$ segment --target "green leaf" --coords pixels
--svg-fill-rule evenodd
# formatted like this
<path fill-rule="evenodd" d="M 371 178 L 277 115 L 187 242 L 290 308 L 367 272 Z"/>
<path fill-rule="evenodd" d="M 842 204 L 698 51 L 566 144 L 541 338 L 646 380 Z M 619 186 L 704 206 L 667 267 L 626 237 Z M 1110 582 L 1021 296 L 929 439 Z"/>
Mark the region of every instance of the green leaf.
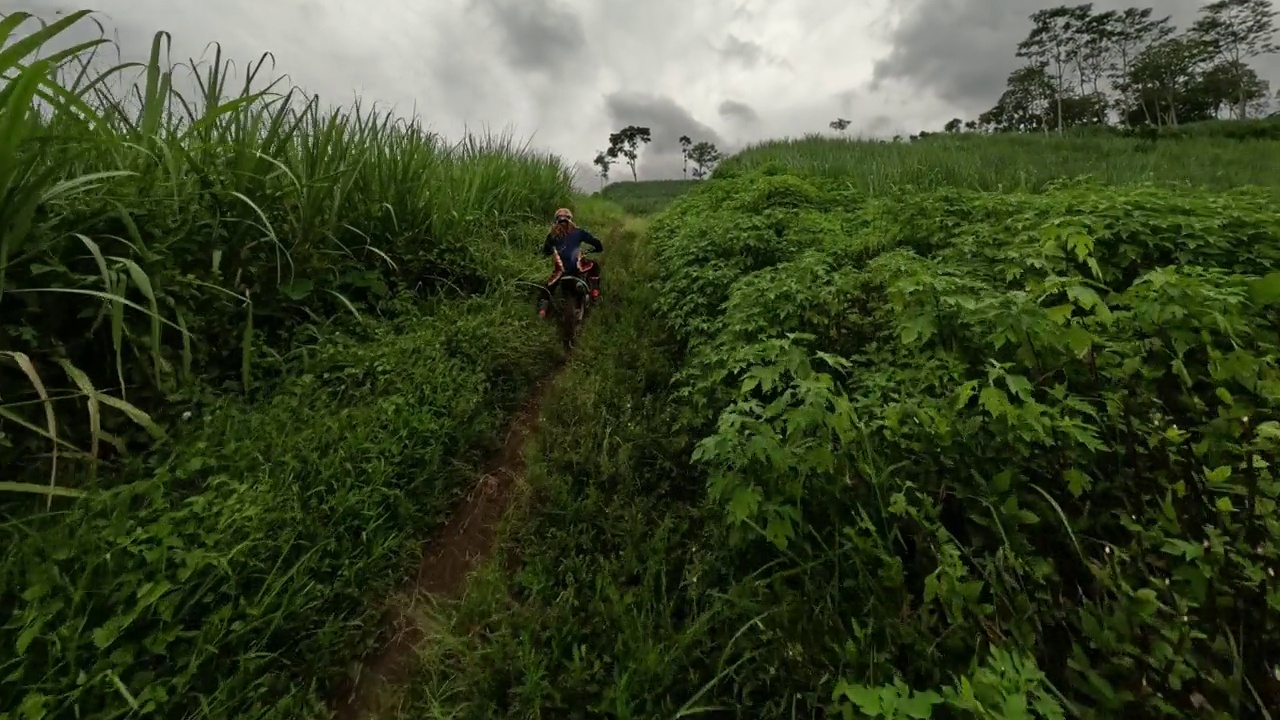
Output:
<path fill-rule="evenodd" d="M 1079 497 L 1086 491 L 1092 487 L 1092 480 L 1087 474 L 1076 468 L 1071 468 L 1064 472 L 1064 479 L 1066 480 L 1069 492 L 1075 497 Z"/>
<path fill-rule="evenodd" d="M 941 695 L 932 691 L 924 691 L 915 693 L 899 702 L 899 711 L 907 717 L 923 720 L 932 717 L 932 707 L 943 702 Z"/>
<path fill-rule="evenodd" d="M 1280 440 L 1280 422 L 1274 421 L 1267 421 L 1258 425 L 1255 429 L 1256 435 L 1260 438 L 1265 438 L 1271 440 Z"/>
<path fill-rule="evenodd" d="M 1070 303 L 1049 308 L 1046 312 L 1050 320 L 1059 325 L 1065 325 L 1069 320 L 1076 306 Z"/>
<path fill-rule="evenodd" d="M 1068 298 L 1072 300 L 1078 305 L 1086 309 L 1092 309 L 1102 304 L 1101 298 L 1093 289 L 1080 285 L 1068 287 L 1067 292 Z"/>
<path fill-rule="evenodd" d="M 1093 337 L 1089 332 L 1079 325 L 1071 325 L 1065 329 L 1064 336 L 1067 346 L 1072 352 L 1078 356 L 1084 356 L 1093 343 Z"/>
<path fill-rule="evenodd" d="M 280 292 L 291 300 L 298 301 L 306 297 L 314 288 L 314 282 L 308 279 L 299 279 L 290 283 L 280 286 Z"/>
<path fill-rule="evenodd" d="M 1268 305 L 1280 301 L 1280 271 L 1276 271 L 1251 282 L 1249 286 L 1250 299 L 1257 305 Z"/>
<path fill-rule="evenodd" d="M 734 521 L 740 522 L 755 515 L 758 511 L 762 498 L 762 492 L 758 487 L 751 485 L 736 488 L 729 506 L 730 514 Z"/>
<path fill-rule="evenodd" d="M 0 492 L 18 492 L 50 496 L 75 497 L 84 497 L 87 492 L 77 489 L 57 486 L 8 481 L 0 481 Z"/>
<path fill-rule="evenodd" d="M 1006 382 L 1011 392 L 1020 398 L 1025 401 L 1031 401 L 1032 384 L 1025 376 L 1012 374 L 1006 376 Z"/>
<path fill-rule="evenodd" d="M 979 398 L 983 406 L 993 417 L 1003 415 L 1006 413 L 1010 406 L 1007 396 L 1002 390 L 988 384 L 981 392 Z"/>
<path fill-rule="evenodd" d="M 845 687 L 845 697 L 858 707 L 860 711 L 867 715 L 874 717 L 881 714 L 882 704 L 880 691 L 863 685 Z"/>

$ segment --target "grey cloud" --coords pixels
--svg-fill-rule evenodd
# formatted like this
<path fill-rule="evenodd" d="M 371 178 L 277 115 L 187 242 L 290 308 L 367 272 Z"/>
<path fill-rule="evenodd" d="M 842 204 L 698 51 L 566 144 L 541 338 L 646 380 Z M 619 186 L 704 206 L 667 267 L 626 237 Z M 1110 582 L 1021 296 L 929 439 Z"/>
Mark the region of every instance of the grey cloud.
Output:
<path fill-rule="evenodd" d="M 758 122 L 759 116 L 757 112 L 751 106 L 741 102 L 733 100 L 724 100 L 718 108 L 719 115 L 726 120 L 747 124 Z"/>
<path fill-rule="evenodd" d="M 895 121 L 889 115 L 879 114 L 872 117 L 857 129 L 860 136 L 869 137 L 884 137 L 892 135 L 896 133 Z"/>
<path fill-rule="evenodd" d="M 719 52 L 723 57 L 737 61 L 748 67 L 752 67 L 758 64 L 766 55 L 765 49 L 759 44 L 753 41 L 740 39 L 735 34 L 729 34 L 723 47 L 719 48 Z"/>
<path fill-rule="evenodd" d="M 1017 43 L 1025 37 L 1030 28 L 1029 16 L 1036 11 L 1057 4 L 1047 0 L 918 0 L 907 9 L 892 34 L 893 50 L 876 63 L 873 82 L 875 86 L 901 82 L 934 92 L 942 99 L 970 114 L 988 109 L 1003 91 L 1007 75 L 1021 63 L 1015 56 Z M 1158 15 L 1171 15 L 1178 26 L 1184 28 L 1192 22 L 1201 3 L 1196 0 L 1099 0 L 1093 4 L 1097 10 L 1120 9 L 1133 6 L 1154 7 Z M 1255 64 L 1264 76 L 1279 81 L 1280 62 L 1273 56 Z"/>
<path fill-rule="evenodd" d="M 577 62 L 587 48 L 586 35 L 581 19 L 556 0 L 475 0 L 475 6 L 485 10 L 498 29 L 503 52 L 517 70 L 530 70 L 552 74 L 566 74 L 577 66 Z"/>
<path fill-rule="evenodd" d="M 715 48 L 718 54 L 727 60 L 738 63 L 747 68 L 754 68 L 762 64 L 774 65 L 790 68 L 790 63 L 785 59 L 769 51 L 761 44 L 752 40 L 743 39 L 730 32 L 722 46 Z"/>
<path fill-rule="evenodd" d="M 772 137 L 825 131 L 836 115 L 852 119 L 851 131 L 874 132 L 894 123 L 915 129 L 940 125 L 957 111 L 930 92 L 921 92 L 918 80 L 890 78 L 879 94 L 864 87 L 842 99 L 834 90 L 855 86 L 869 75 L 877 44 L 871 35 L 883 10 L 875 4 L 851 4 L 844 0 L 709 0 L 694 7 L 675 0 L 651 0 L 642 4 L 586 0 L 386 0 L 370 3 L 352 0 L 95 0 L 110 34 L 117 34 L 125 60 L 145 59 L 155 30 L 173 31 L 173 61 L 211 59 L 207 43 L 218 41 L 240 74 L 265 51 L 273 53 L 275 71 L 328 103 L 349 103 L 353 97 L 403 115 L 420 114 L 427 128 L 453 138 L 467 130 L 506 128 L 582 166 L 585 186 L 595 185 L 588 163 L 612 131 L 631 123 L 651 126 L 655 141 L 644 150 L 640 170 L 649 178 L 680 177 L 679 135 L 715 142 L 722 150 Z M 0 0 L 6 8 L 32 9 L 45 16 L 79 7 L 79 0 Z"/>
<path fill-rule="evenodd" d="M 598 174 L 598 169 L 591 163 L 579 161 L 574 163 L 572 168 L 574 175 L 573 184 L 576 191 L 583 192 L 593 192 L 602 188 L 602 179 Z M 614 180 L 620 176 L 616 167 L 612 171 L 609 179 Z"/>
<path fill-rule="evenodd" d="M 641 93 L 619 92 L 606 96 L 605 103 L 607 113 L 615 130 L 628 125 L 637 125 L 651 128 L 652 142 L 643 149 L 637 169 L 641 178 L 679 177 L 682 171 L 683 163 L 679 136 L 688 135 L 696 142 L 706 140 L 715 144 L 722 150 L 726 149 L 725 141 L 714 129 L 695 119 L 689 111 L 668 97 Z"/>
<path fill-rule="evenodd" d="M 836 94 L 835 98 L 839 107 L 839 116 L 851 121 L 846 131 L 848 135 L 866 138 L 886 138 L 898 134 L 902 134 L 907 126 L 903 121 L 883 112 L 867 112 L 871 109 L 883 109 L 887 100 L 874 90 L 864 87 L 850 89 Z M 829 123 L 837 118 L 832 116 L 814 130 L 825 132 L 829 130 Z M 900 106 L 905 101 L 899 101 Z"/>

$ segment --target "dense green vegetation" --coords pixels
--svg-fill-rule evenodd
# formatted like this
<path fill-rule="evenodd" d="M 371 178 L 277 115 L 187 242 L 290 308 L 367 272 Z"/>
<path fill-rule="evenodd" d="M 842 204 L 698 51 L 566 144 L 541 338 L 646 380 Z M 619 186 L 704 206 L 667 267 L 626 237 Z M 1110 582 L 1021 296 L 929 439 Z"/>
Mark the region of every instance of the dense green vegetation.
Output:
<path fill-rule="evenodd" d="M 607 242 L 605 294 L 562 378 L 547 394 L 526 480 L 493 558 L 458 603 L 414 605 L 425 638 L 401 718 L 672 717 L 1254 718 L 1280 706 L 1280 513 L 1279 447 L 1280 145 L 1263 122 L 1188 126 L 1142 138 L 1109 131 L 936 136 L 905 144 L 813 138 L 760 144 L 724 161 L 708 182 L 620 183 L 574 209 Z M 0 542 L 0 718 L 323 717 L 356 658 L 382 643 L 380 616 L 421 550 L 501 440 L 504 421 L 560 357 L 552 329 L 536 325 L 520 283 L 545 275 L 534 253 L 547 210 L 570 202 L 565 166 L 499 138 L 452 145 L 388 116 L 321 111 L 313 98 L 251 89 L 226 99 L 221 64 L 205 70 L 202 97 L 187 110 L 154 53 L 135 104 L 71 73 L 88 46 L 28 67 L 18 61 L 78 17 L 17 41 L 13 17 L 0 22 L 1 51 L 0 144 L 0 340 L 7 364 L 0 365 Z"/>
<path fill-rule="evenodd" d="M 160 65 L 161 35 L 133 99 L 122 68 L 96 79 L 86 67 L 92 44 L 38 61 L 31 54 L 81 18 L 70 16 L 41 31 L 19 13 L 0 21 L 0 314 L 0 546 L 0 718 L 121 717 L 130 711 L 161 717 L 296 717 L 319 713 L 353 660 L 378 640 L 377 622 L 385 596 L 408 574 L 423 541 L 477 476 L 474 469 L 498 443 L 505 418 L 560 355 L 552 333 L 535 325 L 521 279 L 541 279 L 546 270 L 535 254 L 547 209 L 568 202 L 570 174 L 557 158 L 532 155 L 505 138 L 471 139 L 455 146 L 388 115 L 323 110 L 317 98 L 269 89 L 227 94 L 221 58 L 200 72 L 200 98 L 184 99 L 171 89 L 189 79 Z"/>
<path fill-rule="evenodd" d="M 675 200 L 696 186 L 699 181 L 695 180 L 657 180 L 659 181 L 617 182 L 605 186 L 600 193 L 601 197 L 617 205 L 627 212 L 636 215 L 650 215 L 663 210 Z"/>
<path fill-rule="evenodd" d="M 1120 156 L 1099 156 L 1095 142 L 1132 149 L 1135 139 L 1076 140 L 1030 136 L 893 145 L 831 141 L 781 142 L 750 149 L 654 220 L 648 236 L 610 267 L 626 306 L 597 319 L 572 370 L 577 378 L 549 400 L 530 504 L 509 528 L 505 551 L 461 606 L 426 621 L 435 631 L 406 717 L 831 717 L 1258 717 L 1280 699 L 1276 628 L 1280 485 L 1271 470 L 1279 440 L 1276 307 L 1280 222 L 1272 209 L 1277 163 L 1229 178 L 1220 168 L 1245 166 L 1274 144 L 1186 140 Z M 1053 181 L 1042 159 L 1052 152 L 1067 168 L 1099 170 L 1097 179 Z"/>

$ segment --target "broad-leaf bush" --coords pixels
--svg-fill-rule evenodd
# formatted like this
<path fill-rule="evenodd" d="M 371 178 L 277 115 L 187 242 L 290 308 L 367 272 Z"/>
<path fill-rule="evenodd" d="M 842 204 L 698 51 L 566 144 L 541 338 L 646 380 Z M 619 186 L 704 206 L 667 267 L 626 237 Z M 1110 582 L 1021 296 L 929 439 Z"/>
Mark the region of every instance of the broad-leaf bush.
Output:
<path fill-rule="evenodd" d="M 666 277 L 659 303 L 689 348 L 682 383 L 689 428 L 703 437 L 694 454 L 725 511 L 740 562 L 793 564 L 810 578 L 829 577 L 827 597 L 804 602 L 778 588 L 780 632 L 807 649 L 792 671 L 826 684 L 836 677 L 873 686 L 895 677 L 922 691 L 969 681 L 996 648 L 1032 659 L 1056 691 L 1009 689 L 1051 718 L 1062 704 L 1085 717 L 1238 717 L 1280 706 L 1280 631 L 1269 620 L 1280 607 L 1280 521 L 1274 459 L 1280 438 L 1275 276 L 1263 277 L 1280 267 L 1280 221 L 1267 193 L 1058 182 L 1035 194 L 945 190 L 866 197 L 827 181 L 746 173 L 682 197 L 652 227 Z"/>

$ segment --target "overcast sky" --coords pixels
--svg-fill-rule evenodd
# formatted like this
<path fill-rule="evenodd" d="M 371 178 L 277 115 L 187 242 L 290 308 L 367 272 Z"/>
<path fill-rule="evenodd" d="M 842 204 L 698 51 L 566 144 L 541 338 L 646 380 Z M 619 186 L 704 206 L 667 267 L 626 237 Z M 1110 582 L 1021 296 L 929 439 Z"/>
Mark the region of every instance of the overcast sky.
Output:
<path fill-rule="evenodd" d="M 994 104 L 1017 60 L 1013 49 L 1029 28 L 1028 14 L 1056 2 L 1021 0 L 96 0 L 96 8 L 129 57 L 145 56 L 156 29 L 174 34 L 174 61 L 201 56 L 210 41 L 222 43 L 225 56 L 246 62 L 269 50 L 294 83 L 335 103 L 359 97 L 421 116 L 430 127 L 455 138 L 466 128 L 508 129 L 583 166 L 582 181 L 591 185 L 589 163 L 612 131 L 630 123 L 652 127 L 654 139 L 640 160 L 641 179 L 680 176 L 679 136 L 684 133 L 729 149 L 760 139 L 824 130 L 836 116 L 851 120 L 850 133 L 881 137 L 938 128 L 952 117 L 970 118 Z M 1185 26 L 1202 3 L 1195 0 L 1150 0 L 1141 3 L 1099 0 L 1098 9 L 1152 4 Z M 4 0 L 4 5 L 46 16 L 84 6 L 64 0 Z M 1265 77 L 1280 85 L 1280 64 L 1274 56 L 1258 64 Z"/>

